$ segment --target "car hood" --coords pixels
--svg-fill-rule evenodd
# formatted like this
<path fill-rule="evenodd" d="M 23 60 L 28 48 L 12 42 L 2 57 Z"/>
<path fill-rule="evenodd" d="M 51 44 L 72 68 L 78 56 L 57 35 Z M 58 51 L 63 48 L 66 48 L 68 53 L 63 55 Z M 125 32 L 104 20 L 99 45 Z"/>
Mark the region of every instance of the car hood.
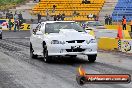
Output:
<path fill-rule="evenodd" d="M 74 30 L 70 29 L 66 30 L 68 29 L 61 29 L 59 33 L 52 33 L 45 35 L 46 39 L 51 40 L 58 40 L 63 41 L 76 40 L 89 40 L 94 38 L 94 37 L 85 32 L 79 32 L 73 29 Z"/>

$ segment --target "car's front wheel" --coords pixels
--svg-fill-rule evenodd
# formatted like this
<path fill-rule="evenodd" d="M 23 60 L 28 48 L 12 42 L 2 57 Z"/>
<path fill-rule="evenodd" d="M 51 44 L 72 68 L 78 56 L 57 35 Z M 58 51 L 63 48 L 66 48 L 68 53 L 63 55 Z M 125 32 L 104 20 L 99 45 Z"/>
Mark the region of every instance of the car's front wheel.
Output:
<path fill-rule="evenodd" d="M 88 58 L 89 62 L 93 63 L 94 62 L 95 62 L 97 55 L 96 54 L 94 55 L 88 55 Z"/>
<path fill-rule="evenodd" d="M 43 50 L 44 61 L 45 63 L 49 63 L 51 61 L 51 57 L 48 56 L 48 52 L 47 47 L 45 44 Z"/>
<path fill-rule="evenodd" d="M 30 42 L 30 58 L 38 58 L 36 57 L 38 56 L 33 54 L 34 51 L 32 47 L 32 44 Z"/>

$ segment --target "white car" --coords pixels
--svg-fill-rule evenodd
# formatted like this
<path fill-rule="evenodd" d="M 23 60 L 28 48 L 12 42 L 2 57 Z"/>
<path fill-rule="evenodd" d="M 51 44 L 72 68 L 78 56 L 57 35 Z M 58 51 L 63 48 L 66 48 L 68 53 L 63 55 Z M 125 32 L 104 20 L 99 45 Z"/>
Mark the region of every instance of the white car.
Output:
<path fill-rule="evenodd" d="M 2 39 L 2 30 L 0 28 L 0 39 Z"/>
<path fill-rule="evenodd" d="M 97 44 L 96 40 L 92 35 L 88 35 L 84 29 L 73 21 L 47 21 L 39 24 L 35 29 L 34 29 L 30 31 L 33 31 L 30 38 L 30 50 L 31 58 L 36 58 L 36 56 L 40 55 L 44 57 L 44 61 L 46 62 L 50 62 L 51 58 L 51 57 L 58 56 L 67 56 L 76 57 L 78 55 L 87 55 L 88 57 L 89 62 L 94 62 L 96 60 L 97 52 Z"/>

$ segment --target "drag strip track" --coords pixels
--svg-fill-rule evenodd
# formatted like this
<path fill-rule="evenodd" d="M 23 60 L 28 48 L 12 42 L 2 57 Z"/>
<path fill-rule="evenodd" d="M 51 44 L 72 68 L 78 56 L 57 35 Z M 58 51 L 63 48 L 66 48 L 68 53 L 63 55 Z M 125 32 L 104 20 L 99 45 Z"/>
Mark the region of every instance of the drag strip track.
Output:
<path fill-rule="evenodd" d="M 4 72 L 1 68 L 0 71 L 0 88 L 25 88 L 23 86 L 19 84 L 15 84 L 12 82 L 15 80 L 10 77 L 11 73 L 9 73 L 5 71 Z M 8 83 L 8 84 L 7 85 L 7 83 Z"/>
<path fill-rule="evenodd" d="M 8 43 L 15 44 L 16 45 L 17 43 L 18 46 L 22 45 L 20 46 L 31 47 L 29 45 L 29 39 L 25 39 L 23 38 L 21 39 L 17 38 L 15 39 L 13 40 L 28 40 L 26 43 L 21 42 L 23 41 L 19 41 L 17 42 L 12 40 L 14 39 L 5 39 L 3 40 Z"/>
<path fill-rule="evenodd" d="M 52 63 L 48 64 L 44 63 L 42 57 L 40 57 L 37 59 L 30 59 L 29 48 L 29 39 L 3 39 L 5 40 L 0 40 L 0 52 L 2 52 L 9 56 L 14 58 L 16 60 L 20 61 L 22 63 L 26 63 L 31 65 L 39 71 L 43 73 L 44 74 L 45 72 L 51 75 L 59 80 L 60 80 L 65 83 L 71 85 L 75 88 L 80 88 L 79 84 L 78 86 L 75 79 L 76 78 L 76 74 L 77 68 L 81 65 L 85 68 L 90 72 L 91 71 L 99 73 L 109 73 L 107 74 L 116 73 L 123 73 L 132 74 L 132 70 L 130 70 L 122 68 L 101 62 L 98 61 L 94 63 L 88 63 L 88 62 L 85 57 L 81 58 L 75 58 L 71 59 L 66 57 L 57 59 L 57 58 L 52 61 Z M 83 86 L 81 88 L 100 88 L 129 88 L 118 84 L 107 85 L 103 84 L 99 85 L 95 84 L 91 84 Z M 45 86 L 44 88 L 46 88 Z"/>

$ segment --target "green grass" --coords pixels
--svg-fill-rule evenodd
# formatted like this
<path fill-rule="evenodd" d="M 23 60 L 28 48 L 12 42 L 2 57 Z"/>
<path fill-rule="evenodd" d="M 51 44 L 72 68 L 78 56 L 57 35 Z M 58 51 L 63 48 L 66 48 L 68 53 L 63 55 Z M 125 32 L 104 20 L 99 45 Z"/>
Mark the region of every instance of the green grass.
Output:
<path fill-rule="evenodd" d="M 2 5 L 3 4 L 9 4 L 14 3 L 18 4 L 26 0 L 0 0 L 0 4 Z"/>
<path fill-rule="evenodd" d="M 12 7 L 18 5 L 16 4 L 21 4 L 23 2 L 27 0 L 0 0 L 0 10 L 6 10 L 11 8 Z"/>

